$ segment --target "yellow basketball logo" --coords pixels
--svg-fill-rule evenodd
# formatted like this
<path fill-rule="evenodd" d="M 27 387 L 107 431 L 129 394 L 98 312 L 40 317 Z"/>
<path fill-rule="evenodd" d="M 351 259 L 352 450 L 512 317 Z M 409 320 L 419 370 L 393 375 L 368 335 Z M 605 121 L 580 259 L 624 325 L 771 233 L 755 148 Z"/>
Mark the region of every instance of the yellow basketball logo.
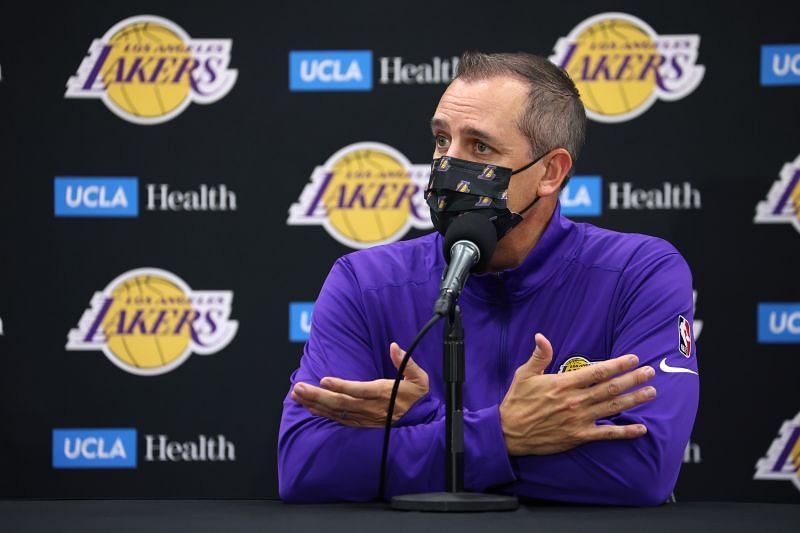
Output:
<path fill-rule="evenodd" d="M 336 240 L 349 247 L 359 249 L 395 241 L 403 237 L 411 228 L 428 229 L 432 227 L 428 208 L 423 196 L 430 174 L 430 165 L 412 165 L 405 156 L 390 146 L 378 143 L 363 142 L 350 145 L 333 154 L 324 164 L 315 169 L 298 202 L 291 205 L 287 225 L 322 225 Z"/>
<path fill-rule="evenodd" d="M 160 17 L 147 15 L 128 18 L 115 25 L 100 39 L 95 39 L 76 74 L 68 80 L 65 98 L 100 98 L 112 112 L 124 119 L 137 124 L 157 124 L 170 120 L 182 112 L 191 103 L 210 104 L 225 96 L 237 81 L 237 71 L 228 68 L 232 44 L 230 39 L 191 39 L 185 31 L 173 22 Z"/>
<path fill-rule="evenodd" d="M 648 24 L 634 16 L 622 13 L 603 13 L 587 19 L 574 28 L 568 36 L 559 39 L 550 60 L 565 70 L 575 82 L 589 118 L 601 122 L 615 123 L 630 120 L 644 113 L 657 100 L 673 101 L 683 98 L 692 92 L 703 79 L 705 68 L 696 64 L 700 40 L 699 35 L 658 35 Z"/>
<path fill-rule="evenodd" d="M 96 292 L 77 327 L 68 333 L 67 350 L 100 350 L 119 368 L 138 375 L 154 375 L 166 373 L 180 365 L 193 353 L 206 355 L 218 352 L 228 345 L 238 331 L 238 322 L 229 319 L 233 294 L 229 291 L 194 291 L 181 279 L 167 271 L 151 268 L 142 268 L 127 272 L 117 277 L 101 292 Z"/>
<path fill-rule="evenodd" d="M 594 362 L 590 361 L 586 358 L 582 356 L 577 355 L 573 355 L 560 365 L 558 373 L 562 373 L 576 371 L 594 364 Z"/>

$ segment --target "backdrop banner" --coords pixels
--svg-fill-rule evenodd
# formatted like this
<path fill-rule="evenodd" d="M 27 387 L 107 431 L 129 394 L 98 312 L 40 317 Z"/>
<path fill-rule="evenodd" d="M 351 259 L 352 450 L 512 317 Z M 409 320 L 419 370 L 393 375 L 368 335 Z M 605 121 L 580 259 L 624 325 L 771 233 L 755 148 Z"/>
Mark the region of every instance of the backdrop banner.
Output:
<path fill-rule="evenodd" d="M 543 55 L 569 72 L 581 93 L 588 116 L 587 141 L 571 181 L 561 194 L 562 213 L 576 221 L 664 238 L 676 246 L 692 268 L 702 400 L 676 491 L 679 500 L 800 502 L 800 395 L 797 375 L 800 347 L 800 12 L 795 4 L 762 1 L 735 8 L 730 2 L 572 2 L 568 4 L 464 1 L 435 6 L 421 2 L 193 2 L 191 7 L 142 0 L 136 2 L 9 6 L 0 21 L 0 191 L 2 220 L 0 292 L 0 497 L 115 497 L 236 498 L 277 497 L 277 434 L 283 400 L 311 328 L 314 302 L 333 262 L 345 253 L 426 234 L 433 230 L 424 196 L 434 147 L 428 123 L 465 50 L 522 51 Z"/>

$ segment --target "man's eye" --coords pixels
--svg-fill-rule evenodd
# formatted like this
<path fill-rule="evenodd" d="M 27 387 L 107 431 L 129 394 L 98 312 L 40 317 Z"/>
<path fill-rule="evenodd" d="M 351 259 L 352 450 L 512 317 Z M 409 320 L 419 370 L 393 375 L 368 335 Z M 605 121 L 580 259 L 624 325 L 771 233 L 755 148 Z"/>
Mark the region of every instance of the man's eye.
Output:
<path fill-rule="evenodd" d="M 445 137 L 440 135 L 435 136 L 435 140 L 437 147 L 441 148 L 445 148 L 449 145 L 449 140 Z"/>
<path fill-rule="evenodd" d="M 491 150 L 491 148 L 485 144 L 480 142 L 476 142 L 475 147 L 477 152 L 483 154 L 489 153 Z"/>

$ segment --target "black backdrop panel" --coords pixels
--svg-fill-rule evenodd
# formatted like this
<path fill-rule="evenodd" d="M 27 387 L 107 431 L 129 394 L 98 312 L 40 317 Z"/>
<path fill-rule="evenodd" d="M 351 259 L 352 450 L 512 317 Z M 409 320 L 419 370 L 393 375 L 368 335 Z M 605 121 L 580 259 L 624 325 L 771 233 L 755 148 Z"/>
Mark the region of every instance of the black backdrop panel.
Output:
<path fill-rule="evenodd" d="M 462 2 L 438 6 L 428 3 L 278 2 L 260 5 L 197 1 L 190 7 L 142 1 L 49 7 L 31 4 L 0 18 L 0 156 L 3 228 L 0 285 L 0 497 L 277 497 L 276 445 L 281 403 L 302 351 L 303 326 L 309 324 L 308 306 L 290 315 L 291 303 L 313 302 L 333 260 L 357 247 L 425 233 L 424 215 L 412 225 L 406 200 L 396 209 L 326 211 L 333 186 L 315 214 L 307 212 L 315 179 L 341 170 L 331 156 L 348 147 L 370 156 L 381 169 L 402 169 L 398 184 L 413 185 L 433 152 L 427 123 L 453 69 L 452 59 L 466 49 L 557 54 L 556 44 L 591 17 L 618 11 L 619 27 L 594 26 L 594 62 L 606 47 L 619 55 L 635 34 L 665 55 L 683 53 L 670 73 L 678 82 L 703 74 L 679 99 L 635 83 L 583 78 L 580 87 L 610 119 L 594 114 L 568 199 L 588 193 L 597 216 L 575 218 L 617 230 L 654 234 L 674 243 L 693 269 L 702 394 L 699 413 L 677 489 L 679 499 L 797 501 L 800 489 L 796 466 L 799 423 L 796 369 L 800 336 L 800 223 L 797 219 L 800 186 L 791 181 L 800 168 L 800 74 L 797 6 L 757 1 L 737 10 L 724 2 L 573 2 L 569 4 Z M 788 45 L 777 53 L 776 84 L 762 85 L 763 46 Z M 757 205 L 764 201 L 768 220 L 787 190 L 795 196 L 769 222 L 755 222 Z M 323 51 L 317 55 L 296 55 L 294 89 L 290 91 L 292 51 Z M 289 209 L 306 205 L 293 221 Z M 659 93 L 649 108 L 641 99 Z"/>

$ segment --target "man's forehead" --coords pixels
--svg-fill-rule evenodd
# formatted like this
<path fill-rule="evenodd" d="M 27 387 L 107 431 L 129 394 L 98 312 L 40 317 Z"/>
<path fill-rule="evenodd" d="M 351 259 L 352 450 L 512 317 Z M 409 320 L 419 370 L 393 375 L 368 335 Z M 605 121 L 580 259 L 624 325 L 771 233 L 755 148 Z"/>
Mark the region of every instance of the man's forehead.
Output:
<path fill-rule="evenodd" d="M 484 79 L 465 81 L 458 78 L 451 83 L 440 100 L 431 124 L 435 126 L 461 129 L 466 128 L 495 131 L 499 132 L 514 126 L 527 101 L 527 86 L 519 80 L 503 75 Z"/>

